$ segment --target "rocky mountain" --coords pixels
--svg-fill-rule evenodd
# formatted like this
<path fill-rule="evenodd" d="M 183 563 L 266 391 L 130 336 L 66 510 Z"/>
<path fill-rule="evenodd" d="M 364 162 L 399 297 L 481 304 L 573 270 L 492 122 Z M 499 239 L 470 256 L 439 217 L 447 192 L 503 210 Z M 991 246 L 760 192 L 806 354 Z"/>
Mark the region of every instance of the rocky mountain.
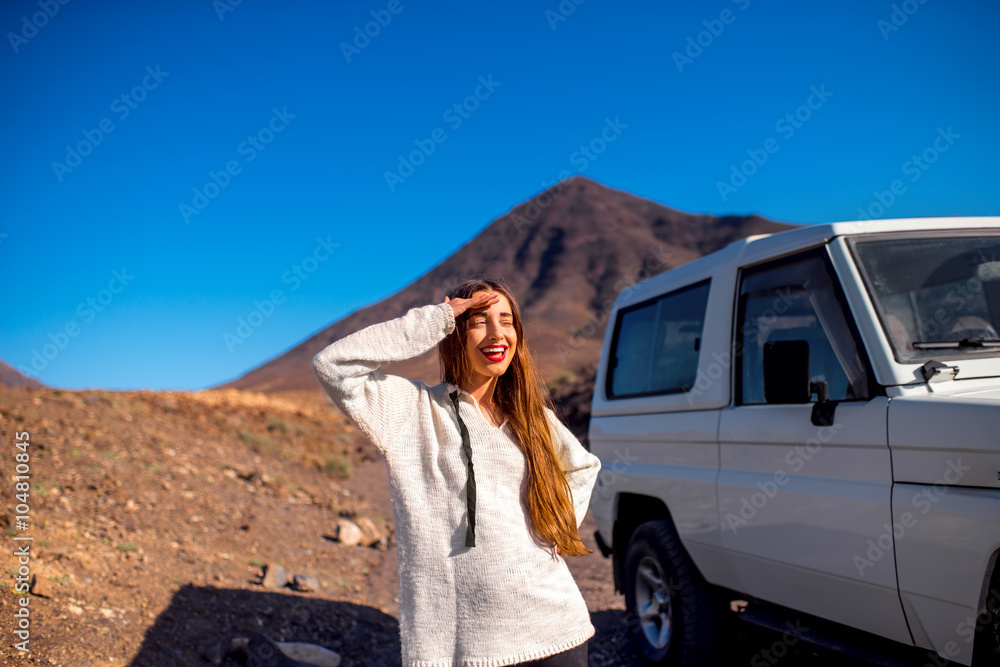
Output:
<path fill-rule="evenodd" d="M 718 217 L 684 213 L 579 176 L 559 183 L 501 216 L 455 253 L 401 291 L 338 320 L 294 348 L 221 387 L 268 392 L 319 388 L 311 370 L 311 358 L 328 344 L 363 327 L 400 316 L 412 307 L 442 301 L 446 292 L 463 279 L 485 273 L 503 277 L 517 295 L 525 320 L 525 335 L 535 351 L 543 374 L 554 388 L 590 378 L 598 360 L 608 313 L 617 294 L 625 287 L 716 250 L 749 235 L 778 232 L 790 228 L 755 215 Z M 385 367 L 386 371 L 431 383 L 440 382 L 436 350 L 417 358 Z M 568 388 L 563 393 L 580 394 L 579 388 Z"/>
<path fill-rule="evenodd" d="M 38 381 L 25 375 L 16 369 L 0 360 L 0 385 L 11 387 L 21 387 L 26 386 L 36 388 L 42 388 L 44 385 Z"/>

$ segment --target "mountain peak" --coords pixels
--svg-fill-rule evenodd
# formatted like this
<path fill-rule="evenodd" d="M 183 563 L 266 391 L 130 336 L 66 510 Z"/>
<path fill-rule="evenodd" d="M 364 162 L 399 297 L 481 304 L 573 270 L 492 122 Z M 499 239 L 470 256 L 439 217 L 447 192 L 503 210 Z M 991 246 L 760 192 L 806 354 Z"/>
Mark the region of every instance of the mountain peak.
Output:
<path fill-rule="evenodd" d="M 266 391 L 317 388 L 311 369 L 311 358 L 331 342 L 371 324 L 399 317 L 412 307 L 441 301 L 450 288 L 467 278 L 487 273 L 503 277 L 519 302 L 530 341 L 544 376 L 553 379 L 576 369 L 596 366 L 609 309 L 618 293 L 626 287 L 750 235 L 780 231 L 790 227 L 755 216 L 714 216 L 681 212 L 578 175 L 555 184 L 497 218 L 464 246 L 405 288 L 375 304 L 348 315 L 287 352 L 222 387 Z M 388 367 L 391 372 L 433 384 L 437 382 L 437 358 L 430 354 Z"/>

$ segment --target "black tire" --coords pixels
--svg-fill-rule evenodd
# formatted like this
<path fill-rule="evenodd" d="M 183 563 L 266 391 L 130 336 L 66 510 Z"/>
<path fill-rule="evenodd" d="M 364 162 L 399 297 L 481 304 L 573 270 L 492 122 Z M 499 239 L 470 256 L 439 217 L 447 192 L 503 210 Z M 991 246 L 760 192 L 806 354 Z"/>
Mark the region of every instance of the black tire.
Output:
<path fill-rule="evenodd" d="M 705 667 L 718 664 L 723 621 L 713 590 L 702 577 L 686 552 L 672 523 L 666 519 L 641 524 L 631 536 L 624 559 L 623 580 L 626 605 L 626 620 L 632 640 L 641 659 L 648 664 L 676 667 Z"/>
<path fill-rule="evenodd" d="M 973 658 L 973 667 L 994 667 L 1000 664 L 1000 575 L 994 575 L 994 580 L 988 592 L 985 612 L 977 617 L 976 631 Z"/>

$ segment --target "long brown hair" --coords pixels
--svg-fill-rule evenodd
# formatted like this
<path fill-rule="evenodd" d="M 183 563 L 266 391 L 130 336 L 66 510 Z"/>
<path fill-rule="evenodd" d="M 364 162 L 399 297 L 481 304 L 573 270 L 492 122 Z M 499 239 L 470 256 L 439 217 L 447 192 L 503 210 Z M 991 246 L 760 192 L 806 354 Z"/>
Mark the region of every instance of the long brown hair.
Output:
<path fill-rule="evenodd" d="M 467 280 L 452 289 L 448 295 L 450 299 L 461 298 L 466 299 L 481 291 L 495 291 L 505 296 L 510 304 L 517 338 L 513 357 L 507 371 L 497 379 L 493 400 L 507 418 L 516 434 L 519 446 L 526 455 L 528 477 L 524 500 L 529 512 L 533 530 L 540 539 L 557 547 L 563 555 L 584 555 L 592 552 L 579 539 L 571 492 L 563 470 L 555 453 L 552 433 L 544 408 L 554 408 L 551 399 L 534 362 L 524 335 L 519 307 L 508 286 L 500 279 L 476 278 Z M 456 321 L 456 329 L 439 344 L 439 355 L 444 380 L 463 389 L 472 372 L 465 345 L 470 313 L 466 311 Z"/>

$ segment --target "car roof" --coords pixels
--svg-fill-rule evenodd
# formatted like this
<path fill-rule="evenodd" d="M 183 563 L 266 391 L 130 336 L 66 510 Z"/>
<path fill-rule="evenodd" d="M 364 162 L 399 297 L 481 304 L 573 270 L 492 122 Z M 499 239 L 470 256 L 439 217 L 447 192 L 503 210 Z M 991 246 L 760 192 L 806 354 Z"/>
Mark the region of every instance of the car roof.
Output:
<path fill-rule="evenodd" d="M 964 230 L 989 229 L 1000 231 L 1000 216 L 984 217 L 947 217 L 849 221 L 807 225 L 776 233 L 751 236 L 734 242 L 719 250 L 643 281 L 620 293 L 615 301 L 619 306 L 635 303 L 675 288 L 678 284 L 691 282 L 708 277 L 718 266 L 736 264 L 744 266 L 823 244 L 838 236 L 946 230 Z"/>

